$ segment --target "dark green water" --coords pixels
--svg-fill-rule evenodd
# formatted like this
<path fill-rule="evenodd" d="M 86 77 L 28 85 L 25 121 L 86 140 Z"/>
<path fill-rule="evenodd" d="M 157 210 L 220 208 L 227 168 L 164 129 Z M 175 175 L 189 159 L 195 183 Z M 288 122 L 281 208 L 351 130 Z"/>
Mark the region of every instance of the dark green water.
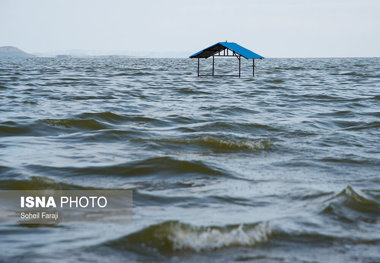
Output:
<path fill-rule="evenodd" d="M 267 59 L 259 62 L 255 79 L 250 76 L 250 64 L 243 64 L 243 78 L 217 77 L 196 78 L 196 62 L 189 59 L 65 59 L 35 58 L 22 60 L 0 60 L 0 190 L 29 189 L 133 189 L 133 224 L 63 224 L 53 227 L 27 227 L 15 224 L 0 225 L 0 261 L 5 262 L 300 262 L 380 262 L 380 58 L 308 59 Z M 217 60 L 217 74 L 236 66 L 235 60 Z"/>

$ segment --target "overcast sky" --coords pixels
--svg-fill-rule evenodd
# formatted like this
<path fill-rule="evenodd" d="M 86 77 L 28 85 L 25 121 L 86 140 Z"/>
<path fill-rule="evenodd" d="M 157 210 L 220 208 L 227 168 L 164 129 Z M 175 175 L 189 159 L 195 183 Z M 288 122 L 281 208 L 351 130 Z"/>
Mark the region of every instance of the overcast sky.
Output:
<path fill-rule="evenodd" d="M 86 50 L 117 51 L 123 50 L 139 52 L 151 51 L 156 52 L 189 52 L 189 55 L 217 42 L 226 40 L 238 43 L 266 57 L 330 57 L 353 56 L 380 56 L 380 0 L 215 0 L 63 0 L 0 0 L 0 46 L 10 45 L 18 47 L 28 52 L 49 52 L 59 50 L 81 49 Z"/>

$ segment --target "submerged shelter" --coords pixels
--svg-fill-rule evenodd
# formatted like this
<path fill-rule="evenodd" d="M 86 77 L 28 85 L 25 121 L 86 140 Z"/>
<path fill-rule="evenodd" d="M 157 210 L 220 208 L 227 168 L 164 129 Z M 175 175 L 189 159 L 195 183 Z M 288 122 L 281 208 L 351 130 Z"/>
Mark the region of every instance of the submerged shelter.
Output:
<path fill-rule="evenodd" d="M 214 63 L 215 65 L 214 57 L 237 57 L 239 64 L 239 72 L 238 76 L 241 77 L 241 57 L 243 57 L 248 60 L 248 59 L 252 59 L 252 71 L 253 77 L 255 74 L 255 59 L 263 59 L 265 58 L 235 43 L 225 41 L 227 42 L 219 42 L 190 56 L 190 58 L 198 58 L 198 76 L 215 76 L 215 68 Z M 206 59 L 212 56 L 212 75 L 200 75 L 200 58 L 204 58 Z"/>

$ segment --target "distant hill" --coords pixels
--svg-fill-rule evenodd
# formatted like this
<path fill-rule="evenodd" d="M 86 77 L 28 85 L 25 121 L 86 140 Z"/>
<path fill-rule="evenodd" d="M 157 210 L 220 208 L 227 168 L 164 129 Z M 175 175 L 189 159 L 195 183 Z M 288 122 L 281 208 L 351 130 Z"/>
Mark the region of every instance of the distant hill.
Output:
<path fill-rule="evenodd" d="M 23 51 L 22 50 L 12 46 L 2 46 L 4 47 L 0 47 L 0 57 L 11 57 L 11 58 L 15 57 L 20 58 L 32 57 L 34 56 Z"/>

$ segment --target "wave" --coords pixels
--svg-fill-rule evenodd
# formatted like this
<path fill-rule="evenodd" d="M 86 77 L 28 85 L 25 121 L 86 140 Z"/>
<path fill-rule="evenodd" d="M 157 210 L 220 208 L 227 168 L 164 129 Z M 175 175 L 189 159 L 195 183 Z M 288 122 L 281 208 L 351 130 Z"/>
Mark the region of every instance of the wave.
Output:
<path fill-rule="evenodd" d="M 77 118 L 82 119 L 93 119 L 97 120 L 101 122 L 105 122 L 113 124 L 120 124 L 126 122 L 147 123 L 151 123 L 158 126 L 166 124 L 166 122 L 158 119 L 144 116 L 136 115 L 121 115 L 111 112 L 86 112 L 76 116 Z"/>
<path fill-rule="evenodd" d="M 357 237 L 334 232 L 332 233 L 322 233 L 325 231 L 318 231 L 301 229 L 286 231 L 280 226 L 267 222 L 262 222 L 251 224 L 239 224 L 224 226 L 196 226 L 178 221 L 166 221 L 161 223 L 149 226 L 135 232 L 114 240 L 107 241 L 95 247 L 99 249 L 105 248 L 114 250 L 117 253 L 132 253 L 136 255 L 143 255 L 146 260 L 160 258 L 164 261 L 173 256 L 179 256 L 194 255 L 194 253 L 203 253 L 209 255 L 218 255 L 211 252 L 219 253 L 221 249 L 226 253 L 238 253 L 237 248 L 247 248 L 251 251 L 256 248 L 263 248 L 266 249 L 281 246 L 285 246 L 290 249 L 299 247 L 303 243 L 303 249 L 314 249 L 320 247 L 333 246 L 337 244 L 363 245 L 366 246 L 370 245 L 375 246 L 379 243 L 379 239 L 375 236 L 370 237 L 366 236 Z"/>
<path fill-rule="evenodd" d="M 231 116 L 234 115 L 238 116 L 245 113 L 248 114 L 255 114 L 260 112 L 255 110 L 254 110 L 243 107 L 241 107 L 234 105 L 225 105 L 227 106 L 220 107 L 216 109 L 215 109 L 218 113 L 223 114 L 227 116 Z"/>
<path fill-rule="evenodd" d="M 19 173 L 16 169 L 6 166 L 0 165 L 0 176 L 1 176 L 0 178 L 3 179 L 8 178 L 12 178 L 18 175 Z M 1 190 L 1 186 L 0 188 Z"/>
<path fill-rule="evenodd" d="M 361 165 L 380 165 L 380 161 L 378 159 L 372 158 L 365 158 L 353 155 L 348 155 L 345 157 L 327 157 L 319 159 L 320 161 L 324 162 L 328 162 L 335 163 Z"/>
<path fill-rule="evenodd" d="M 76 167 L 58 167 L 34 165 L 27 166 L 31 169 L 37 172 L 57 175 L 65 177 L 86 176 L 110 176 L 123 177 L 146 176 L 171 176 L 175 176 L 187 174 L 188 175 L 201 175 L 224 176 L 224 172 L 218 169 L 205 164 L 205 163 L 198 161 L 188 161 L 178 160 L 168 157 L 158 157 L 154 158 L 150 158 L 139 161 L 125 163 L 108 166 L 98 166 Z"/>
<path fill-rule="evenodd" d="M 112 100 L 117 99 L 117 97 L 109 95 L 100 95 L 96 96 L 65 96 L 64 95 L 63 100 L 67 101 L 84 100 Z"/>
<path fill-rule="evenodd" d="M 303 97 L 310 100 L 321 101 L 327 102 L 330 101 L 348 101 L 350 100 L 343 97 L 336 96 L 324 94 L 305 94 L 301 96 Z"/>
<path fill-rule="evenodd" d="M 284 83 L 284 80 L 280 79 L 267 79 L 266 82 L 269 83 Z"/>
<path fill-rule="evenodd" d="M 234 152 L 243 151 L 269 151 L 272 147 L 272 142 L 268 140 L 256 140 L 248 139 L 240 140 L 226 139 L 218 138 L 210 136 L 203 136 L 198 138 L 192 139 L 150 139 L 149 141 L 164 143 L 183 145 L 195 145 L 209 149 L 211 149 L 215 152 L 222 153 Z"/>
<path fill-rule="evenodd" d="M 33 121 L 20 121 L 16 122 L 11 120 L 0 123 L 0 135 L 5 136 L 28 136 L 55 135 L 58 133 L 68 133 L 80 131 L 93 131 L 106 130 L 112 132 L 111 128 L 115 127 L 115 125 L 121 124 L 128 122 L 140 125 L 140 124 L 163 127 L 167 125 L 167 122 L 153 118 L 141 116 L 126 116 L 120 115 L 110 112 L 106 112 L 90 113 L 86 112 L 81 114 L 76 115 L 71 118 L 53 119 L 41 119 Z M 130 127 L 126 131 L 118 129 L 117 128 L 115 133 L 124 133 L 122 132 L 131 133 L 140 132 L 141 128 L 137 131 Z"/>
<path fill-rule="evenodd" d="M 378 200 L 374 200 L 366 196 L 355 191 L 352 186 L 349 185 L 339 193 L 334 196 L 326 201 L 327 205 L 322 211 L 322 213 L 328 214 L 333 216 L 337 219 L 351 222 L 360 221 L 364 221 L 370 223 L 375 223 L 377 219 L 380 215 L 380 204 Z"/>
<path fill-rule="evenodd" d="M 108 129 L 109 125 L 94 119 L 42 119 L 32 122 L 20 122 L 8 121 L 0 123 L 0 136 L 42 136 L 49 135 L 47 136 L 55 135 L 60 132 L 87 131 L 92 131 Z"/>
<path fill-rule="evenodd" d="M 217 122 L 209 122 L 196 127 L 197 131 L 202 131 L 211 132 L 218 131 L 218 132 L 222 131 L 226 131 L 233 132 L 235 131 L 239 133 L 243 132 L 256 133 L 260 131 L 270 132 L 277 131 L 281 131 L 281 130 L 275 127 L 269 125 L 256 123 L 234 123 L 215 121 Z"/>
<path fill-rule="evenodd" d="M 367 123 L 363 122 L 359 122 L 358 125 L 353 125 L 346 128 L 344 129 L 349 130 L 359 130 L 370 129 L 379 128 L 380 126 L 380 121 L 374 121 Z"/>
<path fill-rule="evenodd" d="M 365 77 L 367 76 L 356 72 L 344 72 L 346 73 L 341 73 L 337 75 L 350 76 L 356 76 L 361 77 Z"/>
<path fill-rule="evenodd" d="M 76 185 L 58 182 L 46 177 L 33 176 L 29 179 L 10 179 L 0 180 L 0 189 L 3 190 L 43 190 L 47 189 L 60 190 L 91 190 L 95 188 L 84 187 Z"/>
<path fill-rule="evenodd" d="M 68 128 L 74 128 L 82 130 L 99 130 L 108 128 L 108 126 L 96 120 L 92 119 L 42 119 L 40 121 L 51 126 L 56 126 Z"/>
<path fill-rule="evenodd" d="M 95 112 L 97 113 L 90 112 L 86 112 L 77 116 L 78 118 L 83 119 L 95 119 L 103 121 L 111 122 L 112 123 L 124 121 L 128 120 L 128 118 L 124 116 L 116 114 L 112 112 Z"/>
<path fill-rule="evenodd" d="M 74 116 L 74 118 L 66 119 L 45 119 L 41 120 L 44 124 L 48 124 L 50 126 L 70 128 L 75 128 L 81 130 L 98 130 L 107 129 L 111 128 L 113 124 L 121 124 L 125 122 L 131 122 L 139 124 L 150 124 L 156 126 L 162 126 L 166 125 L 166 122 L 153 118 L 143 116 L 139 116 L 131 115 L 133 116 L 120 115 L 110 112 L 86 112 Z"/>
<path fill-rule="evenodd" d="M 33 129 L 28 125 L 19 124 L 13 121 L 8 121 L 0 123 L 0 135 L 3 136 L 11 136 L 28 134 L 33 132 Z"/>
<path fill-rule="evenodd" d="M 123 76 L 127 76 L 131 75 L 125 72 L 117 72 L 119 73 L 114 73 L 110 74 L 110 73 L 104 75 L 108 78 L 115 77 Z"/>
<path fill-rule="evenodd" d="M 194 94 L 198 95 L 199 93 L 199 91 L 195 89 L 183 87 L 184 88 L 179 88 L 178 91 L 179 93 L 186 94 Z M 204 92 L 201 93 L 204 94 Z"/>
<path fill-rule="evenodd" d="M 29 100 L 24 100 L 23 103 L 26 104 L 34 105 L 38 104 L 38 102 Z"/>
<path fill-rule="evenodd" d="M 293 67 L 285 68 L 285 70 L 302 70 L 306 68 L 303 67 L 295 66 Z"/>
<path fill-rule="evenodd" d="M 60 78 L 60 80 L 67 81 L 80 81 L 81 80 L 81 76 L 79 76 L 75 78 L 69 77 Z"/>
<path fill-rule="evenodd" d="M 153 225 L 134 233 L 128 235 L 119 239 L 107 242 L 102 245 L 120 250 L 130 250 L 144 254 L 156 251 L 164 254 L 171 253 L 178 251 L 208 251 L 231 247 L 246 246 L 250 247 L 267 242 L 271 235 L 271 229 L 268 223 L 260 223 L 248 225 L 234 225 L 222 227 L 218 226 L 195 226 L 177 221 L 168 221 L 159 224 Z"/>
<path fill-rule="evenodd" d="M 355 113 L 353 111 L 345 110 L 337 110 L 335 111 L 328 112 L 322 113 L 317 113 L 316 116 L 327 117 L 337 117 L 335 116 L 342 117 L 355 117 Z"/>
<path fill-rule="evenodd" d="M 65 136 L 64 138 L 71 141 L 86 142 L 100 142 L 100 141 L 104 143 L 109 142 L 118 142 L 128 140 L 137 136 L 141 136 L 142 132 L 137 129 L 122 130 L 112 129 L 108 129 L 106 130 L 102 130 L 94 132 L 82 133 L 81 134 L 75 133 L 70 134 Z"/>

